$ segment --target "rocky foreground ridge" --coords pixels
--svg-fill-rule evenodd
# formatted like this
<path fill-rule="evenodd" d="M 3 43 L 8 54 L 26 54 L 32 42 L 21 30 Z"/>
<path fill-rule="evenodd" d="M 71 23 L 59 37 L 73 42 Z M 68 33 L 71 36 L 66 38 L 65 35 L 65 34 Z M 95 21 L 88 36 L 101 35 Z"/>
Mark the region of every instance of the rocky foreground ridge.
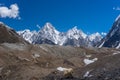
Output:
<path fill-rule="evenodd" d="M 26 45 L 19 43 L 4 43 L 0 44 L 0 80 L 119 80 L 120 75 L 119 71 L 120 65 L 119 66 L 120 56 L 120 50 L 115 49 L 103 48 L 89 48 L 77 47 L 65 46 L 45 45 Z M 58 70 L 59 67 L 64 68 L 72 68 L 73 70 L 71 74 L 71 75 L 64 76 L 64 71 Z"/>

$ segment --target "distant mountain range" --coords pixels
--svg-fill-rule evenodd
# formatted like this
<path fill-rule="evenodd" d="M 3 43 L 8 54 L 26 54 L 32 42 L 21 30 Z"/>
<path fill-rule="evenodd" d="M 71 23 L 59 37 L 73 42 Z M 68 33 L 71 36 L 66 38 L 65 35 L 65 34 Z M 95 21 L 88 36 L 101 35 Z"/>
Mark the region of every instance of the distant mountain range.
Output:
<path fill-rule="evenodd" d="M 44 44 L 42 43 L 46 44 L 59 45 L 63 46 L 64 45 L 79 46 L 92 46 L 99 42 L 100 42 L 100 41 L 102 38 L 104 36 L 99 33 L 98 32 L 90 35 L 85 34 L 82 30 L 78 30 L 76 26 L 75 27 L 71 29 L 66 32 L 60 32 L 53 27 L 51 23 L 46 23 L 43 28 L 38 31 L 39 32 L 35 31 L 31 31 L 28 29 L 22 31 L 18 31 L 18 34 L 21 35 L 24 39 L 33 44 Z"/>
<path fill-rule="evenodd" d="M 0 43 L 9 42 L 7 43 L 12 43 L 21 42 L 26 44 L 27 42 L 27 41 L 32 44 L 48 44 L 64 46 L 70 45 L 73 46 L 91 47 L 95 47 L 95 46 L 100 48 L 103 47 L 118 48 L 116 49 L 120 48 L 120 16 L 118 16 L 113 24 L 112 28 L 111 29 L 107 35 L 105 36 L 99 33 L 98 32 L 90 35 L 85 34 L 82 30 L 78 30 L 76 26 L 75 27 L 71 29 L 66 32 L 60 32 L 53 27 L 51 23 L 47 23 L 38 31 L 31 31 L 28 29 L 21 31 L 16 32 L 16 31 L 4 24 L 5 23 L 0 22 Z"/>

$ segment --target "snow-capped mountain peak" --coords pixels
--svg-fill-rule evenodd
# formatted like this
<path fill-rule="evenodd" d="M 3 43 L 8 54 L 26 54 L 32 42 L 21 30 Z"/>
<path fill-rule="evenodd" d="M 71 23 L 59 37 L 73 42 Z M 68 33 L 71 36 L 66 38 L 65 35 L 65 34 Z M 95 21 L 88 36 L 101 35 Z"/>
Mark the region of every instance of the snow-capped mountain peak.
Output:
<path fill-rule="evenodd" d="M 58 34 L 59 34 L 59 31 L 56 30 L 54 26 L 53 28 L 53 25 L 50 23 L 48 21 L 40 31 L 51 34 L 52 36 L 53 33 Z"/>
<path fill-rule="evenodd" d="M 75 32 L 76 32 L 80 31 L 76 28 L 78 27 L 76 26 L 71 29 L 71 30 Z"/>
<path fill-rule="evenodd" d="M 74 27 L 66 32 L 60 32 L 56 30 L 54 26 L 50 23 L 49 22 L 45 24 L 38 32 L 34 31 L 29 31 L 31 30 L 27 29 L 23 31 L 18 31 L 18 32 L 23 38 L 31 43 L 36 44 L 40 44 L 44 43 L 49 44 L 66 45 L 79 46 L 84 46 L 85 44 L 85 47 L 87 43 L 90 43 L 90 45 L 92 41 L 97 42 L 101 39 L 101 37 L 99 33 L 97 33 L 90 35 L 91 36 L 85 34 L 82 30 L 77 29 L 77 26 Z"/>
<path fill-rule="evenodd" d="M 38 33 L 35 31 L 31 31 L 28 29 L 26 29 L 22 31 L 17 31 L 18 34 L 22 36 L 25 40 L 31 43 L 32 43 L 32 36 Z"/>
<path fill-rule="evenodd" d="M 89 36 L 89 40 L 92 41 L 96 39 L 97 37 L 100 41 L 102 37 L 100 34 L 101 33 L 95 32 L 97 33 L 94 33 L 90 35 Z"/>
<path fill-rule="evenodd" d="M 43 30 L 44 28 L 47 32 L 48 29 L 54 29 L 54 28 L 51 23 L 48 22 L 44 25 Z"/>
<path fill-rule="evenodd" d="M 53 27 L 53 25 L 51 23 L 47 22 L 44 26 L 38 33 L 37 38 L 39 40 L 35 41 L 36 42 L 40 40 L 41 40 L 41 38 L 45 39 L 50 40 L 56 44 L 58 44 L 59 40 L 59 36 L 60 32 L 55 29 L 55 27 Z"/>
<path fill-rule="evenodd" d="M 25 33 L 32 32 L 28 29 L 23 30 L 17 32 L 19 33 Z"/>
<path fill-rule="evenodd" d="M 84 38 L 85 39 L 87 35 L 81 30 L 79 30 L 78 31 L 77 26 L 74 27 L 67 32 L 67 34 L 68 38 L 73 39 L 77 39 L 78 40 L 80 38 Z"/>

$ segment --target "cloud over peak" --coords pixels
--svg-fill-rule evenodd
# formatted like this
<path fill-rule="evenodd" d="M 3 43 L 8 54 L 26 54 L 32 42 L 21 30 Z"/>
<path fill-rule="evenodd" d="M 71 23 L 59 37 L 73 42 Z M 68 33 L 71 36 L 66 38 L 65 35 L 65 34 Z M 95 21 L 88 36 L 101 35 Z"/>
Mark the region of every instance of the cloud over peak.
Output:
<path fill-rule="evenodd" d="M 120 7 L 119 6 L 117 7 L 113 7 L 113 10 L 120 11 Z"/>
<path fill-rule="evenodd" d="M 0 6 L 0 17 L 3 18 L 9 17 L 10 18 L 19 18 L 19 8 L 17 4 L 14 4 L 10 5 L 10 7 L 2 6 Z"/>

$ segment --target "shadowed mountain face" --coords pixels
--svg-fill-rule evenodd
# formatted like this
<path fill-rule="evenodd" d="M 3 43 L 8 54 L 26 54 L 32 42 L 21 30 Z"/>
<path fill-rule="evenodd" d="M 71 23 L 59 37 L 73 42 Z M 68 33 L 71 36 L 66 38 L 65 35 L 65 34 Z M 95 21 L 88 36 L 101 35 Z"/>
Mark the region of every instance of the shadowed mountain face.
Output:
<path fill-rule="evenodd" d="M 120 48 L 120 16 L 118 16 L 111 29 L 105 38 L 104 37 L 99 45 L 99 47 L 105 47 L 116 48 Z"/>
<path fill-rule="evenodd" d="M 50 40 L 42 38 L 38 40 L 36 40 L 32 43 L 37 44 L 48 44 L 55 45 L 55 43 Z"/>
<path fill-rule="evenodd" d="M 8 42 L 9 43 L 24 43 L 25 44 L 29 42 L 26 41 L 20 36 L 12 29 L 5 25 L 6 24 L 0 23 L 0 43 Z"/>

